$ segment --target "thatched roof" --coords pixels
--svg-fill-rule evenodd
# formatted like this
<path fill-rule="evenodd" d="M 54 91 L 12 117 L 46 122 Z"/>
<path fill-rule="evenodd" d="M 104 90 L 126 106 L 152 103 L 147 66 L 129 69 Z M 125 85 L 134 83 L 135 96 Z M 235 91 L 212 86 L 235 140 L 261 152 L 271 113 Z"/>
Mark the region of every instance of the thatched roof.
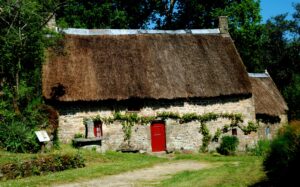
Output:
<path fill-rule="evenodd" d="M 286 112 L 288 109 L 287 105 L 284 100 L 278 89 L 272 79 L 268 74 L 249 74 L 252 86 L 253 95 L 255 104 L 255 108 L 256 114 L 264 114 L 272 116 L 278 116 L 282 114 L 286 114 Z"/>
<path fill-rule="evenodd" d="M 251 94 L 251 85 L 246 70 L 231 38 L 222 36 L 218 34 L 133 34 L 129 35 L 95 35 L 91 36 L 77 35 L 65 35 L 61 46 L 48 50 L 48 57 L 47 61 L 43 67 L 43 94 L 46 99 L 55 99 L 61 101 L 91 101 L 112 99 L 117 100 L 123 100 L 131 98 L 171 99 L 178 98 L 203 98 L 234 95 L 246 95 Z"/>

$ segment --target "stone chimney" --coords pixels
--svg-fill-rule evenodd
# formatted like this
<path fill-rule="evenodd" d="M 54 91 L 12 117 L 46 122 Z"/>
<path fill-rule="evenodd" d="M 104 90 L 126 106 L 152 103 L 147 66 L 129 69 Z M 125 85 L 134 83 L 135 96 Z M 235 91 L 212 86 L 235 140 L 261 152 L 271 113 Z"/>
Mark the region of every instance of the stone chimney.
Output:
<path fill-rule="evenodd" d="M 228 20 L 227 16 L 219 16 L 219 29 L 221 34 L 229 34 L 228 21 Z"/>
<path fill-rule="evenodd" d="M 55 15 L 52 16 L 52 17 L 48 22 L 46 26 L 48 28 L 55 31 L 57 30 L 56 22 Z"/>
<path fill-rule="evenodd" d="M 266 68 L 265 70 L 265 75 L 266 73 L 269 77 L 270 76 L 268 71 L 267 70 Z"/>

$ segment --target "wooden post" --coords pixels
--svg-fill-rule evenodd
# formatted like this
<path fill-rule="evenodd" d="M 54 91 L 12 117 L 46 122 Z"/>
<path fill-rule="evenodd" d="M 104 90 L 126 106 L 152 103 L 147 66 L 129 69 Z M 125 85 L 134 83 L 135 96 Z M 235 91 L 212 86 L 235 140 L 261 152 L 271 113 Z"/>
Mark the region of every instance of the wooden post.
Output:
<path fill-rule="evenodd" d="M 41 152 L 42 154 L 45 153 L 45 143 L 43 142 L 41 142 Z"/>

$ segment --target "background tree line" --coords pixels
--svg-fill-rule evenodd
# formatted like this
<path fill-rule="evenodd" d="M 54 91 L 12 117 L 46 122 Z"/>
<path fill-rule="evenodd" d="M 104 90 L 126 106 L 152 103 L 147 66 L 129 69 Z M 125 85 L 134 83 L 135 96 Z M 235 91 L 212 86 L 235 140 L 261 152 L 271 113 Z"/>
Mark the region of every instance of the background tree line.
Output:
<path fill-rule="evenodd" d="M 46 127 L 50 124 L 47 118 L 48 112 L 43 104 L 43 100 L 41 92 L 41 68 L 45 57 L 44 50 L 54 42 L 55 33 L 51 33 L 52 37 L 49 37 L 50 31 L 44 28 L 46 24 L 58 7 L 60 7 L 59 2 L 50 0 L 46 1 L 40 0 L 0 0 L 0 147 L 10 151 L 19 152 L 34 152 L 39 150 L 40 146 L 33 131 Z"/>
<path fill-rule="evenodd" d="M 13 129 L 21 127 L 19 134 L 26 134 L 43 122 L 44 117 L 40 107 L 43 102 L 41 91 L 41 67 L 45 57 L 43 50 L 54 43 L 56 37 L 54 33 L 49 33 L 45 26 L 48 20 L 55 14 L 59 27 L 89 28 L 158 29 L 183 29 L 216 28 L 218 23 L 218 16 L 225 15 L 229 18 L 230 33 L 249 72 L 262 72 L 267 69 L 287 101 L 290 109 L 290 116 L 299 118 L 300 104 L 300 72 L 300 3 L 294 5 L 295 9 L 291 20 L 287 20 L 287 14 L 278 15 L 265 23 L 261 23 L 260 6 L 260 0 L 254 0 L 143 0 L 138 1 L 132 0 L 52 0 L 0 0 L 0 112 L 0 137 L 0 147 L 5 138 L 1 132 L 7 132 L 8 127 Z"/>

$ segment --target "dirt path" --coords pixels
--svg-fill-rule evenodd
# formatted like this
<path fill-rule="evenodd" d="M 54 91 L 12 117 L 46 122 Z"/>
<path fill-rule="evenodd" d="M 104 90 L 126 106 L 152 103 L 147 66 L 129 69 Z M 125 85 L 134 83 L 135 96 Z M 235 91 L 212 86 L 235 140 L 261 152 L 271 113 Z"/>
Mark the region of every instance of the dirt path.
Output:
<path fill-rule="evenodd" d="M 171 177 L 171 175 L 184 171 L 189 170 L 199 170 L 209 166 L 208 164 L 196 162 L 197 161 L 179 161 L 177 162 L 171 162 L 159 164 L 149 168 L 141 169 L 136 170 L 115 175 L 103 177 L 98 179 L 93 179 L 89 181 L 73 183 L 62 185 L 59 187 L 80 187 L 84 186 L 88 187 L 92 186 L 111 187 L 122 186 L 120 187 L 137 186 L 143 186 L 149 184 L 153 184 L 158 181 Z"/>

